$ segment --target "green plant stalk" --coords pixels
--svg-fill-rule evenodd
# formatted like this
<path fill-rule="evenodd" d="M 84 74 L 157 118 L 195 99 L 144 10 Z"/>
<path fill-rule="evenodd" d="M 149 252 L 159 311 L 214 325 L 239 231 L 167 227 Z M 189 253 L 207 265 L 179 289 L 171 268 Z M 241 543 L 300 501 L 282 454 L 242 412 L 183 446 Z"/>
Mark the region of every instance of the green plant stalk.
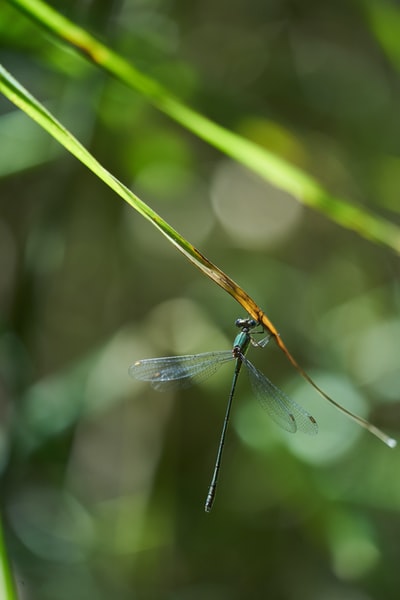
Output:
<path fill-rule="evenodd" d="M 2 523 L 0 518 L 0 597 L 6 600 L 17 600 L 17 597 L 14 582 L 13 576 L 8 559 L 7 554 L 4 537 Z"/>
<path fill-rule="evenodd" d="M 85 57 L 147 98 L 153 105 L 186 128 L 227 155 L 241 163 L 275 186 L 291 194 L 302 203 L 322 212 L 325 216 L 340 225 L 354 231 L 373 242 L 380 243 L 400 253 L 400 227 L 362 208 L 330 194 L 314 179 L 305 172 L 272 153 L 235 133 L 227 130 L 185 105 L 171 94 L 159 83 L 142 73 L 126 60 L 97 40 L 92 36 L 40 0 L 8 0 L 13 4 L 52 33 L 82 53 Z"/>

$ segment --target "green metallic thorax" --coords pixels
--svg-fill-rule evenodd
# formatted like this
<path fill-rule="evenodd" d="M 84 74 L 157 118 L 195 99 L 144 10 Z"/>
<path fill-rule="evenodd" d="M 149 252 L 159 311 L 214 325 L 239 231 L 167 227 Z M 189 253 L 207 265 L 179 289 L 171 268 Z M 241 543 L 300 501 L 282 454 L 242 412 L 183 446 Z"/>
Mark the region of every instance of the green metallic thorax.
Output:
<path fill-rule="evenodd" d="M 246 352 L 250 343 L 251 338 L 248 332 L 242 331 L 236 337 L 233 344 L 233 350 L 238 349 L 239 349 L 240 353 L 244 355 Z"/>

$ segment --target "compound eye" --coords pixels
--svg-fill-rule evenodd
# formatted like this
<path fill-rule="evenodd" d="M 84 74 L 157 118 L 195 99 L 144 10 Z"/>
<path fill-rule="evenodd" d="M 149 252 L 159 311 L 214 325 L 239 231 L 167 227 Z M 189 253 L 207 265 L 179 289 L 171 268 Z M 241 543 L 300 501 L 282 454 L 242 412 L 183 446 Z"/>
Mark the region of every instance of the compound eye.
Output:
<path fill-rule="evenodd" d="M 248 319 L 238 318 L 235 322 L 235 326 L 239 328 L 247 327 L 248 323 Z"/>
<path fill-rule="evenodd" d="M 248 330 L 252 329 L 258 325 L 257 321 L 253 319 L 247 318 L 245 319 L 239 318 L 235 321 L 235 325 L 239 328 L 243 330 Z"/>

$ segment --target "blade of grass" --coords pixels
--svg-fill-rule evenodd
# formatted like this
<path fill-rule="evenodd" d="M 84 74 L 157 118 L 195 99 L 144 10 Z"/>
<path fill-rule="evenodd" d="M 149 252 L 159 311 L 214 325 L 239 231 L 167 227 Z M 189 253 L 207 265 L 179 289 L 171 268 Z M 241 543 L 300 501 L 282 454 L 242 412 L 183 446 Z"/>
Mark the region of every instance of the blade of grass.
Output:
<path fill-rule="evenodd" d="M 148 220 L 196 266 L 238 300 L 246 310 L 255 304 L 239 286 L 205 257 L 191 244 L 121 182 L 99 163 L 89 151 L 34 97 L 0 64 L 0 90 L 6 97 L 35 121 L 72 154 L 112 189 L 132 207 Z"/>
<path fill-rule="evenodd" d="M 186 240 L 157 214 L 100 164 L 54 116 L 0 65 L 0 89 L 13 103 L 24 111 L 77 158 L 143 216 L 162 232 L 188 259 L 208 277 L 230 294 L 239 304 L 271 334 L 278 346 L 302 376 L 320 395 L 345 414 L 379 438 L 390 447 L 394 447 L 396 442 L 364 419 L 352 413 L 340 405 L 321 389 L 298 363 L 288 350 L 276 328 L 251 297 L 237 284 Z"/>
<path fill-rule="evenodd" d="M 6 549 L 1 518 L 0 520 L 0 597 L 6 600 L 17 600 L 16 589 L 15 591 L 14 581 L 9 562 Z"/>
<path fill-rule="evenodd" d="M 235 133 L 225 129 L 182 103 L 157 82 L 141 72 L 123 58 L 40 0 L 8 0 L 13 4 L 56 36 L 75 48 L 90 60 L 147 98 L 153 105 L 196 135 L 247 167 L 275 186 L 284 190 L 303 203 L 322 213 L 328 218 L 340 225 L 351 230 L 372 241 L 385 245 L 400 253 L 400 228 L 391 222 L 345 200 L 333 196 L 308 174 L 279 157 Z"/>

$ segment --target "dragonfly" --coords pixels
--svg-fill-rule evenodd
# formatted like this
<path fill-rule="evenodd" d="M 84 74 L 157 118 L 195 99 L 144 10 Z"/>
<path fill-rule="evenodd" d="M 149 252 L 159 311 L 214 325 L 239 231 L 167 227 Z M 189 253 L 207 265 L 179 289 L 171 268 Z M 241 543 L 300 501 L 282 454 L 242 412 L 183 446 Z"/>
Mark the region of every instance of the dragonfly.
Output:
<path fill-rule="evenodd" d="M 153 388 L 158 391 L 163 391 L 189 387 L 194 383 L 204 380 L 216 372 L 220 366 L 231 361 L 235 361 L 235 366 L 212 477 L 205 503 L 205 511 L 209 514 L 214 503 L 233 399 L 239 374 L 243 365 L 247 371 L 254 394 L 274 422 L 283 429 L 289 432 L 301 431 L 308 434 L 316 434 L 318 430 L 317 422 L 305 409 L 290 398 L 276 386 L 247 359 L 246 354 L 250 345 L 262 348 L 266 346 L 271 338 L 271 334 L 258 341 L 254 337 L 255 330 L 260 324 L 251 318 L 238 318 L 234 324 L 241 330 L 234 339 L 232 350 L 216 351 L 197 354 L 167 357 L 145 359 L 137 361 L 129 367 L 129 373 L 133 378 L 150 383 Z"/>

